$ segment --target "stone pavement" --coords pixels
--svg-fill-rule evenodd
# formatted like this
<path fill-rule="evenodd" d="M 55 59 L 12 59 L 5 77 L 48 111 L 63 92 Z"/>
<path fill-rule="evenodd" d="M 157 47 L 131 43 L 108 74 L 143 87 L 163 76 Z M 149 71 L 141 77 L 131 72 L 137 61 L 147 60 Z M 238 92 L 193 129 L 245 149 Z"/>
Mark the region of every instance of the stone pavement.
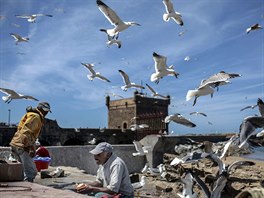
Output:
<path fill-rule="evenodd" d="M 51 198 L 55 197 L 58 198 L 68 198 L 77 197 L 75 198 L 92 197 L 77 193 L 71 190 L 75 188 L 75 184 L 95 180 L 95 176 L 87 174 L 82 170 L 75 167 L 68 167 L 60 166 L 61 169 L 64 170 L 64 177 L 51 178 L 47 178 L 41 179 L 40 176 L 40 171 L 35 179 L 33 183 L 21 181 L 13 182 L 0 182 L 0 197 L 7 198 L 15 198 L 13 197 L 26 198 L 30 197 Z M 56 170 L 56 167 L 49 167 L 49 171 Z"/>

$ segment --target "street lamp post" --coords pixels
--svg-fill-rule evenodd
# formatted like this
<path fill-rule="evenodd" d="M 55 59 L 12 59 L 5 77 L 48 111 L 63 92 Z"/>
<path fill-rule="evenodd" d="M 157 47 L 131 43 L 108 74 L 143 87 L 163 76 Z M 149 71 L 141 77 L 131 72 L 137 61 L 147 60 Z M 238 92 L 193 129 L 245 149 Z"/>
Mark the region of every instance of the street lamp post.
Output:
<path fill-rule="evenodd" d="M 9 111 L 8 116 L 8 124 L 10 127 L 10 121 L 11 109 L 8 109 L 8 113 Z"/>

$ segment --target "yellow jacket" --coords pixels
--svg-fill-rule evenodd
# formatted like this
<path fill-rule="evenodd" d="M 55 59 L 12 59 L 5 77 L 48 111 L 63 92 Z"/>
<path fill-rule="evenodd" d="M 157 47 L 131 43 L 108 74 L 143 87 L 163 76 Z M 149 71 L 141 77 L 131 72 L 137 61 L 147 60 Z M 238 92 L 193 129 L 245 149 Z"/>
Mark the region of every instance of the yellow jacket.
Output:
<path fill-rule="evenodd" d="M 32 147 L 34 147 L 36 139 L 38 138 L 42 127 L 44 123 L 44 117 L 42 113 L 37 109 L 35 109 L 35 112 L 27 112 L 21 119 L 16 132 L 13 137 L 10 143 L 11 146 L 22 148 L 26 151 L 28 151 L 32 149 Z"/>

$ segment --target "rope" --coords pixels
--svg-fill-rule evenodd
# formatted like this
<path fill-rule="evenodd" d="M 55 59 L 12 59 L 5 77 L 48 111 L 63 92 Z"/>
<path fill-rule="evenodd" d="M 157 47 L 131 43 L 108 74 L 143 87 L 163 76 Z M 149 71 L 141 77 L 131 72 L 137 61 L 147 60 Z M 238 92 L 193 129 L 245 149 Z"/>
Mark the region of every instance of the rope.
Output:
<path fill-rule="evenodd" d="M 32 191 L 32 188 L 31 187 L 16 185 L 11 185 L 11 186 L 7 184 L 0 184 L 0 192 L 16 191 Z M 21 188 L 19 189 L 13 189 L 15 188 Z"/>

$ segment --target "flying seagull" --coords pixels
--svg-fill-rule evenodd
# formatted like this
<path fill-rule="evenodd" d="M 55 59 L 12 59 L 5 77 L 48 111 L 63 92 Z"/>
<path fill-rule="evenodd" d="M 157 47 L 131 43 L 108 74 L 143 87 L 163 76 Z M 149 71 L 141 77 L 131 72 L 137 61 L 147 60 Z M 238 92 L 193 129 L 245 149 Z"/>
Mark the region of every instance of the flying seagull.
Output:
<path fill-rule="evenodd" d="M 111 45 L 115 44 L 119 47 L 117 48 L 121 48 L 121 40 L 118 40 L 118 35 L 116 36 L 111 36 L 107 34 L 107 31 L 102 29 L 101 31 L 105 32 L 107 35 L 107 37 L 108 41 L 106 43 L 108 47 Z"/>
<path fill-rule="evenodd" d="M 132 87 L 136 88 L 145 89 L 143 86 L 139 85 L 136 84 L 132 82 L 131 84 L 129 77 L 124 71 L 120 70 L 118 70 L 121 75 L 123 79 L 123 81 L 125 85 L 121 87 L 122 90 L 127 91 L 128 88 L 132 88 Z"/>
<path fill-rule="evenodd" d="M 250 108 L 253 109 L 259 105 L 256 104 L 254 105 L 250 105 L 245 107 L 240 110 L 241 111 L 243 111 Z"/>
<path fill-rule="evenodd" d="M 134 139 L 133 143 L 137 152 L 136 153 L 132 153 L 133 156 L 143 156 L 147 154 L 148 152 L 147 148 L 150 148 L 150 146 L 142 146 L 142 145 L 139 141 L 135 141 Z"/>
<path fill-rule="evenodd" d="M 20 42 L 28 42 L 29 38 L 20 36 L 20 35 L 13 33 L 9 34 L 15 39 L 15 43 L 16 45 Z"/>
<path fill-rule="evenodd" d="M 106 31 L 109 36 L 114 36 L 119 34 L 119 32 L 121 32 L 128 28 L 128 27 L 136 25 L 139 26 L 141 25 L 135 22 L 128 22 L 122 21 L 118 15 L 116 14 L 114 10 L 113 10 L 100 0 L 98 0 L 96 1 L 99 9 L 101 11 L 111 24 L 115 26 L 113 29 L 101 29 L 101 31 Z"/>
<path fill-rule="evenodd" d="M 27 95 L 23 95 L 14 91 L 14 90 L 4 88 L 0 88 L 0 90 L 1 92 L 6 94 L 7 95 L 2 97 L 2 98 L 5 102 L 9 104 L 13 99 L 26 99 L 38 101 L 39 100 L 31 96 Z"/>
<path fill-rule="evenodd" d="M 239 131 L 239 148 L 241 148 L 245 145 L 248 140 L 254 133 L 257 128 L 264 128 L 264 117 L 258 116 L 251 116 L 244 118 L 244 119 L 240 126 Z"/>
<path fill-rule="evenodd" d="M 252 31 L 257 31 L 255 30 L 263 29 L 259 24 L 255 24 L 250 27 L 246 29 L 247 34 L 248 34 Z"/>
<path fill-rule="evenodd" d="M 153 52 L 153 58 L 155 62 L 155 73 L 152 74 L 150 79 L 152 83 L 153 82 L 154 82 L 158 84 L 160 79 L 161 79 L 165 76 L 175 76 L 177 78 L 179 74 L 180 73 L 175 72 L 174 68 L 173 70 L 173 65 L 172 65 L 168 67 L 166 61 L 167 61 L 167 57 L 160 55 L 155 52 Z"/>
<path fill-rule="evenodd" d="M 200 112 L 191 112 L 190 115 L 201 115 L 206 117 L 208 116 L 204 113 Z"/>
<path fill-rule="evenodd" d="M 177 113 L 175 114 L 166 116 L 164 120 L 165 123 L 170 123 L 172 121 L 176 123 L 184 125 L 188 127 L 195 127 L 196 125 L 189 120 L 182 116 L 181 114 Z"/>
<path fill-rule="evenodd" d="M 165 5 L 166 12 L 167 13 L 163 14 L 163 19 L 166 23 L 167 22 L 170 20 L 171 17 L 178 25 L 183 26 L 183 23 L 182 16 L 179 12 L 175 12 L 174 8 L 173 7 L 173 2 L 172 4 L 171 0 L 163 0 L 163 4 Z"/>
<path fill-rule="evenodd" d="M 197 198 L 197 194 L 193 191 L 193 177 L 191 173 L 189 172 L 187 173 L 186 174 L 184 178 L 181 178 L 177 180 L 177 181 L 181 182 L 183 185 L 183 190 L 181 194 L 179 193 L 177 193 L 179 197 L 184 198 Z"/>
<path fill-rule="evenodd" d="M 264 103 L 259 97 L 257 103 L 259 110 L 259 111 L 262 117 L 264 117 Z"/>
<path fill-rule="evenodd" d="M 94 78 L 98 78 L 98 79 L 108 82 L 112 82 L 105 77 L 103 76 L 98 72 L 95 72 L 93 68 L 93 64 L 81 63 L 83 65 L 90 71 L 91 75 L 87 75 L 87 78 L 92 81 L 93 81 Z"/>
<path fill-rule="evenodd" d="M 187 94 L 186 95 L 186 101 L 188 101 L 192 99 L 193 97 L 195 98 L 193 103 L 193 107 L 195 105 L 198 98 L 198 97 L 208 95 L 210 94 L 212 99 L 214 91 L 214 89 L 209 85 L 205 85 L 207 86 L 199 87 L 196 89 L 192 90 L 188 90 Z"/>
<path fill-rule="evenodd" d="M 155 97 L 159 97 L 168 99 L 168 97 L 166 96 L 164 96 L 155 91 L 151 86 L 146 83 L 146 85 L 151 92 L 152 92 L 152 96 Z"/>
<path fill-rule="evenodd" d="M 200 85 L 199 88 L 201 88 L 201 87 L 209 85 L 210 86 L 213 88 L 217 88 L 217 92 L 218 91 L 218 87 L 224 85 L 231 83 L 228 80 L 232 78 L 241 77 L 241 75 L 236 73 L 226 73 L 225 71 L 221 71 L 218 73 L 213 75 L 207 79 L 206 80 L 202 80 Z"/>
<path fill-rule="evenodd" d="M 183 158 L 179 158 L 175 157 L 171 162 L 170 165 L 175 166 L 179 164 L 182 164 L 195 162 L 200 160 L 203 159 L 209 155 L 209 153 L 204 153 L 193 151 L 193 152 L 186 154 Z"/>
<path fill-rule="evenodd" d="M 40 16 L 54 17 L 52 15 L 48 14 L 33 14 L 31 15 L 14 15 L 18 18 L 26 18 L 28 22 L 33 23 L 37 22 L 36 21 L 36 18 Z"/>
<path fill-rule="evenodd" d="M 141 129 L 149 128 L 149 125 L 145 124 L 132 124 L 130 127 L 131 131 L 135 131 Z"/>

